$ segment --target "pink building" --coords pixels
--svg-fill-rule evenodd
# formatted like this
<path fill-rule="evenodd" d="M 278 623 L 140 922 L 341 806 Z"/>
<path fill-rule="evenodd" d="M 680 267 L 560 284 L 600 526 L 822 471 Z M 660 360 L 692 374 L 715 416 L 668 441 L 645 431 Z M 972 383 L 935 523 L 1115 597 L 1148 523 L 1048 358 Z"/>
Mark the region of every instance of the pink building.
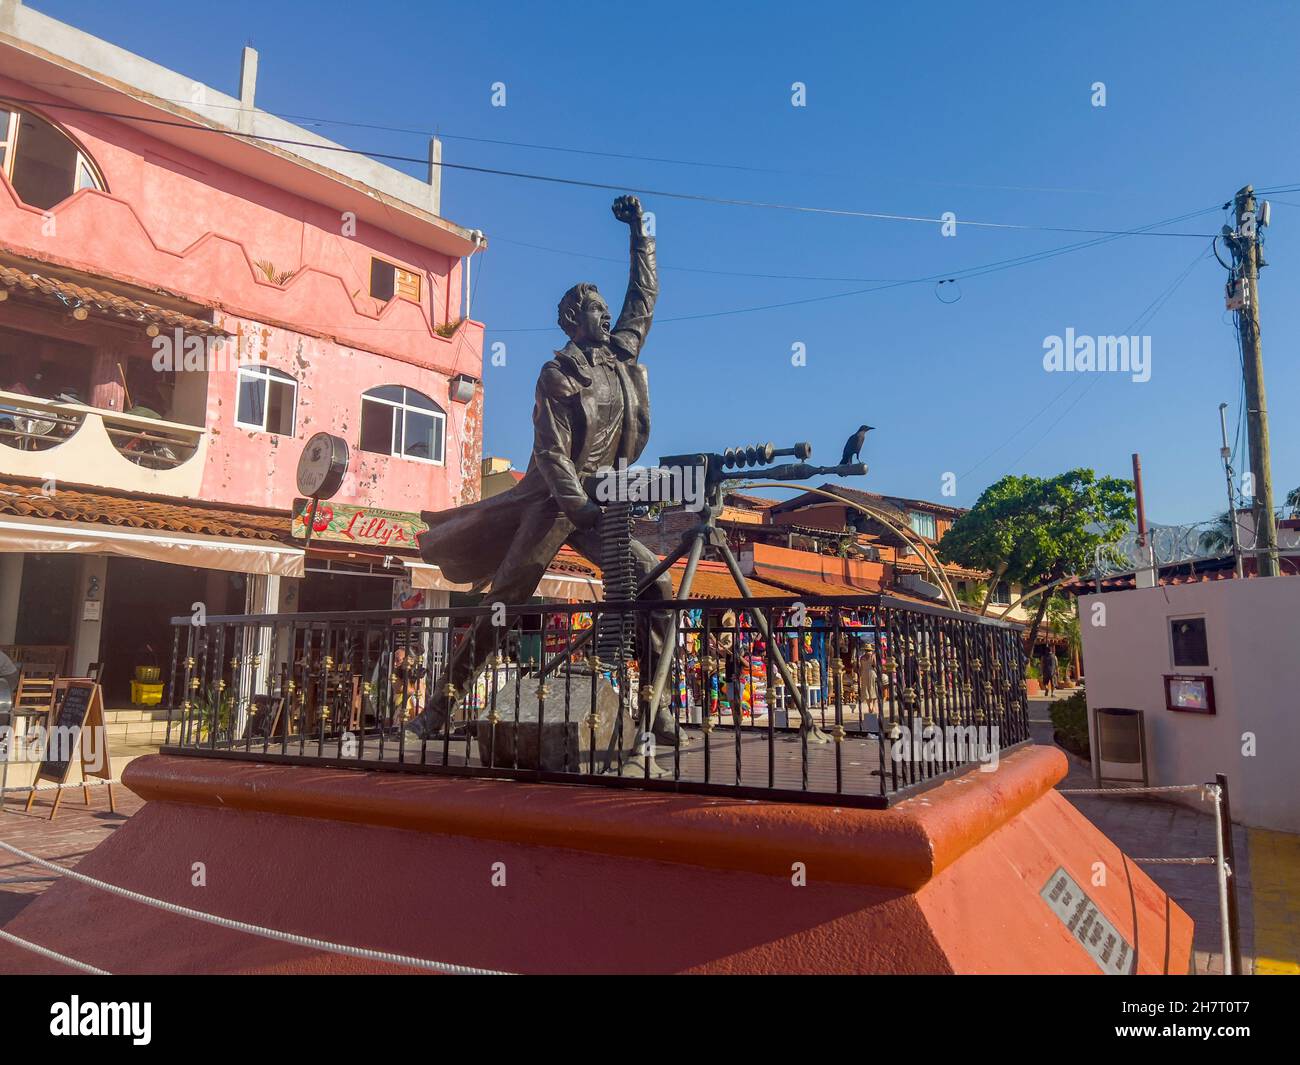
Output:
<path fill-rule="evenodd" d="M 481 447 L 483 329 L 468 307 L 470 259 L 487 241 L 440 216 L 440 145 L 430 142 L 427 180 L 415 178 L 348 151 L 255 107 L 256 52 L 245 50 L 238 96 L 224 94 L 9 0 L 0 2 L 0 646 L 74 676 L 104 662 L 109 695 L 122 699 L 134 669 L 170 653 L 167 617 L 203 607 L 208 613 L 392 607 L 396 600 L 444 604 L 449 587 L 408 549 L 415 513 L 477 498 Z M 306 553 L 291 528 L 298 460 L 306 439 L 324 430 L 348 441 L 350 472 L 329 506 L 338 519 Z"/>

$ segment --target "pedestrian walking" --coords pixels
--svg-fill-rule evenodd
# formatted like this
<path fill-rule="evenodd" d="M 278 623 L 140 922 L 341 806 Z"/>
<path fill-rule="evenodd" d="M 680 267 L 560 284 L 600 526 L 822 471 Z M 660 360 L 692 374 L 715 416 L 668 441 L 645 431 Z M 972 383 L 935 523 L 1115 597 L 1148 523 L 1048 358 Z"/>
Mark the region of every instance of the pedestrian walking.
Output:
<path fill-rule="evenodd" d="M 1044 693 L 1049 696 L 1054 693 L 1056 676 L 1058 665 L 1057 658 L 1053 649 L 1049 648 L 1042 658 L 1042 682 Z"/>
<path fill-rule="evenodd" d="M 862 715 L 864 706 L 867 713 L 878 713 L 878 687 L 876 654 L 874 645 L 864 639 L 857 663 L 859 700 L 859 714 Z"/>

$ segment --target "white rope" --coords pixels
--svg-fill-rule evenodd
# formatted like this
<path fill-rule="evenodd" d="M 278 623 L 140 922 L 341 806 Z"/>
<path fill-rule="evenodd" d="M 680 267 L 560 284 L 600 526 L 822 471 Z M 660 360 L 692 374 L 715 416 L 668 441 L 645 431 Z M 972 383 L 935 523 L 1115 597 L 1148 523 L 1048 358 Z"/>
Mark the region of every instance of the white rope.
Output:
<path fill-rule="evenodd" d="M 1181 792 L 1201 792 L 1205 785 L 1179 785 L 1177 786 L 1166 786 L 1084 789 L 1059 789 L 1059 794 L 1066 795 L 1118 795 L 1142 793 Z"/>
<path fill-rule="evenodd" d="M 101 786 L 121 783 L 118 778 L 108 779 L 96 778 L 82 782 L 66 782 L 62 783 L 50 782 L 40 782 L 32 784 L 6 786 L 0 789 L 0 793 L 36 791 L 40 792 L 54 790 Z"/>
<path fill-rule="evenodd" d="M 1217 865 L 1218 859 L 1212 856 L 1206 857 L 1176 857 L 1154 858 L 1135 858 L 1129 859 L 1138 864 L 1194 865 Z"/>
<path fill-rule="evenodd" d="M 510 975 L 503 972 L 428 960 L 340 944 L 285 932 L 215 915 L 158 899 L 96 879 L 45 860 L 21 850 L 1 840 L 0 848 L 30 863 L 116 895 L 174 914 L 258 936 L 313 949 L 452 975 Z"/>
<path fill-rule="evenodd" d="M 108 971 L 100 969 L 31 942 L 22 939 L 0 929 L 0 938 L 21 948 L 35 953 L 90 975 L 112 975 Z"/>

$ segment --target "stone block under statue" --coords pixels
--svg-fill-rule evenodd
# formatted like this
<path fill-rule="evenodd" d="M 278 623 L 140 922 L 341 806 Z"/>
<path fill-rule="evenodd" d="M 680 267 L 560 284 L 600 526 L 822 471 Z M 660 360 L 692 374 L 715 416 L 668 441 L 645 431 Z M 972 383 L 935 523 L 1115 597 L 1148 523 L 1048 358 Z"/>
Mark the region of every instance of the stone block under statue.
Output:
<path fill-rule="evenodd" d="M 594 678 L 595 697 L 593 715 L 593 680 L 591 671 L 576 667 L 570 674 L 561 670 L 548 678 L 526 677 L 520 683 L 517 699 L 514 687 L 498 695 L 494 722 L 487 707 L 469 722 L 481 765 L 498 768 L 535 769 L 557 772 L 615 772 L 634 758 L 638 734 L 635 703 L 623 700 L 611 682 L 599 673 Z"/>

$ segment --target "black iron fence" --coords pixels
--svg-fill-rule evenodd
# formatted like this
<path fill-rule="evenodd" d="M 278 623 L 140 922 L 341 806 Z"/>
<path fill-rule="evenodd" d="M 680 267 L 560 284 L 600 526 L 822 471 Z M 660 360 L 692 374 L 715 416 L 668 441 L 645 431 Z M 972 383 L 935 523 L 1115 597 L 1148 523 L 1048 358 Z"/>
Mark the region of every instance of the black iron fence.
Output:
<path fill-rule="evenodd" d="M 408 612 L 354 612 L 176 618 L 166 700 L 169 711 L 166 753 L 270 762 L 297 763 L 878 806 L 960 771 L 995 768 L 1002 753 L 1028 739 L 1021 627 L 883 595 L 835 597 L 472 607 Z M 481 665 L 458 685 L 447 684 L 451 657 Z M 610 630 L 628 634 L 622 642 L 600 638 Z"/>

